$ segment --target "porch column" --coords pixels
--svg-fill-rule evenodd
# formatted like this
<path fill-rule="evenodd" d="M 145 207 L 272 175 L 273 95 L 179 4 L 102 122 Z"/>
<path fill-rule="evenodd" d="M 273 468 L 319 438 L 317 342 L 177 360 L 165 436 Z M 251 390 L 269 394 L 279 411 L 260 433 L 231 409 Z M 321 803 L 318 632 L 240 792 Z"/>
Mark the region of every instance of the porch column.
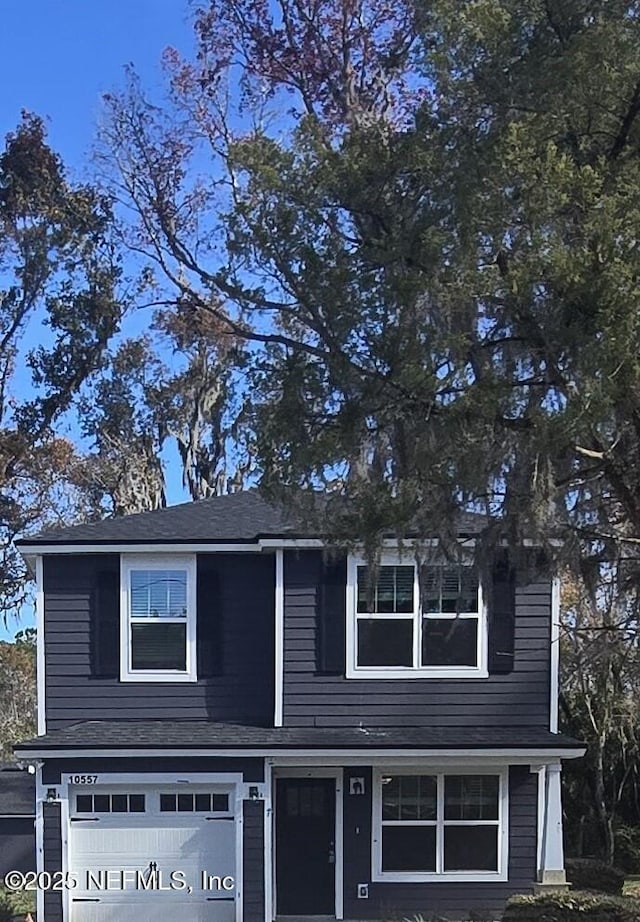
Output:
<path fill-rule="evenodd" d="M 544 801 L 544 817 L 542 827 L 541 867 L 538 870 L 538 881 L 535 887 L 536 892 L 543 892 L 553 890 L 568 890 L 564 865 L 562 812 L 561 793 L 561 764 L 557 763 L 546 766 L 546 786 Z"/>

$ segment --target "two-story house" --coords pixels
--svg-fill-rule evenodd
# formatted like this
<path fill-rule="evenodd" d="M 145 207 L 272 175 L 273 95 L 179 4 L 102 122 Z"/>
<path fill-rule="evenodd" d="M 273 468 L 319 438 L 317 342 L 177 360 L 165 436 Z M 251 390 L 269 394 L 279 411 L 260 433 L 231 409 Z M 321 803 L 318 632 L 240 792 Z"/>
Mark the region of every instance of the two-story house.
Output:
<path fill-rule="evenodd" d="M 42 534 L 20 544 L 37 577 L 39 736 L 16 750 L 20 758 L 37 761 L 37 853 L 41 887 L 38 919 L 45 922 L 261 922 L 284 918 L 387 920 L 424 912 L 464 919 L 474 909 L 496 919 L 510 894 L 564 882 L 560 785 L 561 761 L 583 754 L 583 746 L 557 733 L 559 592 L 557 583 L 542 571 L 526 577 L 515 570 L 508 547 L 500 547 L 491 566 L 478 571 L 469 560 L 452 566 L 433 543 L 427 562 L 411 551 L 411 541 L 385 540 L 381 563 L 372 567 L 357 553 L 330 548 L 253 491 Z M 484 520 L 462 517 L 459 527 L 460 548 L 470 547 Z"/>

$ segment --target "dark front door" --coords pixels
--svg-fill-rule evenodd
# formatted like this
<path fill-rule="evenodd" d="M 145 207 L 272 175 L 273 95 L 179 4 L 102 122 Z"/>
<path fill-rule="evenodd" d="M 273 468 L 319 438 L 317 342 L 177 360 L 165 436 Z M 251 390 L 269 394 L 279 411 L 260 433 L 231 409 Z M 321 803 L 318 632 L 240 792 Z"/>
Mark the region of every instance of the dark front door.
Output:
<path fill-rule="evenodd" d="M 277 911 L 279 915 L 334 915 L 335 907 L 335 780 L 320 778 L 288 778 L 277 780 L 276 797 L 276 877 Z"/>

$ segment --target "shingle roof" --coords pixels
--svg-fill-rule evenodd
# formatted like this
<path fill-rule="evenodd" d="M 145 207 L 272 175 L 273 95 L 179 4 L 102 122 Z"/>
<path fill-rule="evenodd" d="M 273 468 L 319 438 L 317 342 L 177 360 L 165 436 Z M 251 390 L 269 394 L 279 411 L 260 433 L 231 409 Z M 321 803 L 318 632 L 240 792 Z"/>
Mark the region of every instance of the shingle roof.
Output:
<path fill-rule="evenodd" d="M 465 727 L 463 733 L 459 727 L 405 727 L 401 728 L 353 727 L 268 728 L 206 721 L 142 720 L 96 721 L 78 723 L 20 744 L 15 751 L 94 749 L 145 749 L 152 750 L 178 748 L 183 750 L 208 748 L 285 750 L 290 748 L 319 749 L 452 749 L 499 748 L 538 749 L 581 749 L 584 745 L 564 735 L 554 734 L 542 728 L 498 727 Z"/>
<path fill-rule="evenodd" d="M 16 765 L 10 766 L 0 766 L 0 815 L 9 815 L 14 816 L 27 815 L 31 816 L 35 814 L 35 776 L 27 771 L 18 769 Z"/>
<path fill-rule="evenodd" d="M 254 489 L 243 492 L 177 505 L 154 511 L 113 518 L 92 523 L 46 530 L 33 537 L 26 538 L 17 542 L 18 546 L 52 544 L 97 545 L 115 543 L 142 544 L 161 543 L 252 543 L 262 538 L 322 536 L 321 528 L 314 534 L 299 515 L 287 512 L 283 507 L 269 502 Z M 461 515 L 459 522 L 460 535 L 477 534 L 487 523 L 485 516 Z M 323 505 L 322 494 L 318 494 L 317 503 Z"/>

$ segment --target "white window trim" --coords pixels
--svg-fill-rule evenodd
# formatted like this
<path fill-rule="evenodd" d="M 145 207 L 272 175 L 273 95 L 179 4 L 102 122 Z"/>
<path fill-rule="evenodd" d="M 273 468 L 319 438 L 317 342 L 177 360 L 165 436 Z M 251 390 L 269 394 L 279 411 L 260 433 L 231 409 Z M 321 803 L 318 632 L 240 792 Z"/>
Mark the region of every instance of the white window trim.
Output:
<path fill-rule="evenodd" d="M 509 812 L 508 767 L 494 768 L 466 766 L 452 767 L 422 766 L 395 768 L 374 768 L 373 775 L 372 820 L 372 882 L 473 882 L 508 881 Z M 499 776 L 498 848 L 498 871 L 465 871 L 430 872 L 416 871 L 382 871 L 382 777 L 388 774 L 414 774 L 443 776 L 460 774 L 464 775 L 481 774 Z M 437 821 L 437 848 L 440 853 L 443 848 L 442 832 L 444 828 L 443 809 L 443 784 L 438 780 L 438 813 L 441 818 Z M 458 825 L 475 825 L 471 820 Z M 476 825 L 487 825 L 480 822 Z"/>
<path fill-rule="evenodd" d="M 476 666 L 391 666 L 361 667 L 357 665 L 357 566 L 367 566 L 366 558 L 350 554 L 347 565 L 346 608 L 347 621 L 346 642 L 346 677 L 354 679 L 422 679 L 426 678 L 439 679 L 484 678 L 488 677 L 488 667 L 487 612 L 481 581 L 478 587 L 478 614 L 468 615 L 478 619 L 478 657 Z M 414 565 L 416 584 L 418 579 L 417 567 L 414 560 L 396 553 L 384 553 L 380 561 L 381 566 Z M 420 633 L 414 630 L 414 651 L 421 642 Z M 445 613 L 431 613 L 434 617 L 453 618 L 457 615 Z M 390 617 L 381 615 L 375 617 Z M 409 617 L 416 618 L 415 614 Z"/>
<path fill-rule="evenodd" d="M 124 682 L 167 682 L 172 683 L 197 681 L 196 629 L 196 589 L 197 572 L 195 555 L 122 554 L 120 560 L 120 680 Z M 184 569 L 187 573 L 186 659 L 186 670 L 131 670 L 131 655 L 129 609 L 129 584 L 131 571 L 138 569 Z"/>

